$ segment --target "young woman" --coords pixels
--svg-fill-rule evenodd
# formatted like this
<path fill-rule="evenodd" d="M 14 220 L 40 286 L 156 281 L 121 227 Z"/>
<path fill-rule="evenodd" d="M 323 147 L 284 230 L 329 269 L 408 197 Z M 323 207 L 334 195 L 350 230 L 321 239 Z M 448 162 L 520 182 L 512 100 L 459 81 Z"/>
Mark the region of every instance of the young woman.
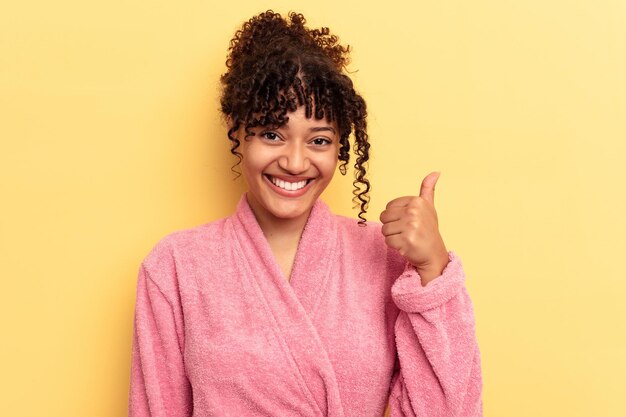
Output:
<path fill-rule="evenodd" d="M 365 167 L 369 156 L 365 102 L 344 72 L 349 53 L 327 29 L 308 30 L 303 15 L 292 13 L 286 19 L 269 10 L 247 21 L 231 41 L 221 103 L 234 156 L 249 188 L 230 217 L 168 235 L 158 243 L 142 263 L 138 279 L 133 346 L 129 414 L 134 417 L 230 416 L 382 416 L 388 403 L 392 416 L 482 416 L 480 355 L 476 340 L 472 304 L 465 288 L 463 268 L 455 253 L 447 251 L 439 231 L 433 193 L 439 173 L 432 173 L 423 180 L 419 196 L 401 197 L 390 202 L 380 217 L 382 224 L 365 222 L 369 188 Z M 355 159 L 354 198 L 360 210 L 359 220 L 333 215 L 319 197 L 338 169 L 344 175 L 352 152 Z"/>

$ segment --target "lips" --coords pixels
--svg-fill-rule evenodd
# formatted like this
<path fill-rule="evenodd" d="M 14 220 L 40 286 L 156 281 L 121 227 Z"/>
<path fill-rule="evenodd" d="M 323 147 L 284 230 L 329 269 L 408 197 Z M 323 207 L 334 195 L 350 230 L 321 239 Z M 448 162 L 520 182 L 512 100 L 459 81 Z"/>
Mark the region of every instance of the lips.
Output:
<path fill-rule="evenodd" d="M 266 174 L 264 174 L 264 178 L 271 184 L 271 188 L 280 195 L 292 197 L 298 197 L 304 194 L 310 188 L 309 185 L 313 182 L 314 178 L 296 177 L 291 177 L 287 179 L 277 177 Z"/>

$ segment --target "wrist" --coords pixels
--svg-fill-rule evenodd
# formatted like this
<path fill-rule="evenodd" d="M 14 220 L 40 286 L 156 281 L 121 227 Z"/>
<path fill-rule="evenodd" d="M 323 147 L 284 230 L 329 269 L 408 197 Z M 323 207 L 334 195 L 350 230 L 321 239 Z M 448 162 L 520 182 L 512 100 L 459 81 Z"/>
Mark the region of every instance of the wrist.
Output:
<path fill-rule="evenodd" d="M 416 266 L 415 268 L 421 279 L 422 286 L 426 286 L 430 282 L 436 278 L 442 275 L 443 271 L 448 264 L 449 260 L 447 252 L 446 251 L 445 260 L 442 256 L 437 262 L 434 262 L 428 265 L 418 267 Z"/>

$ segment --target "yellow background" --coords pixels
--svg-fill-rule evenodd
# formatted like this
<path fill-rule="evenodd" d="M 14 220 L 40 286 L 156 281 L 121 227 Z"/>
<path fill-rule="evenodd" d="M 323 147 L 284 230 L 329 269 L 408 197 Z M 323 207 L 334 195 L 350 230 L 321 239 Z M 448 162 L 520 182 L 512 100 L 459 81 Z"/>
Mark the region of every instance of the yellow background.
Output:
<path fill-rule="evenodd" d="M 136 273 L 140 262 L 157 240 L 169 232 L 203 223 L 230 214 L 244 186 L 231 177 L 229 147 L 218 111 L 218 84 L 229 39 L 243 20 L 270 7 L 281 12 L 301 10 L 313 26 L 327 25 L 353 48 L 353 78 L 369 104 L 373 153 L 370 175 L 373 186 L 370 219 L 375 220 L 389 199 L 418 192 L 421 179 L 431 170 L 441 170 L 435 201 L 446 245 L 462 256 L 475 309 L 483 363 L 485 416 L 528 417 L 626 416 L 626 285 L 623 265 L 626 230 L 626 3 L 620 0 L 434 1 L 368 3 L 361 1 L 272 2 L 150 1 L 35 1 L 5 2 L 0 11 L 0 224 L 1 416 L 98 417 L 126 415 Z M 338 176 L 324 196 L 335 212 L 352 216 L 350 179 Z"/>

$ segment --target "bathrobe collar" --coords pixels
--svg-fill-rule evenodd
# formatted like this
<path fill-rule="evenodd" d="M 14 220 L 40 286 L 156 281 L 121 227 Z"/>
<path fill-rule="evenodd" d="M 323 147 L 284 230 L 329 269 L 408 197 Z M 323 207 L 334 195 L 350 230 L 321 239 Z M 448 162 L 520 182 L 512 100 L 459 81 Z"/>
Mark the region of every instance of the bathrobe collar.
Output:
<path fill-rule="evenodd" d="M 326 321 L 326 317 L 316 317 L 320 301 L 331 292 L 325 291 L 338 277 L 331 272 L 331 267 L 338 264 L 340 246 L 336 219 L 322 200 L 317 200 L 310 213 L 298 246 L 290 281 L 283 276 L 269 245 L 250 207 L 244 194 L 238 203 L 235 213 L 229 219 L 235 255 L 240 261 L 236 266 L 247 285 L 256 292 L 259 302 L 271 317 L 277 332 L 290 354 L 302 387 L 306 387 L 302 392 L 308 400 L 323 417 L 344 417 L 335 371 L 317 329 L 317 324 Z"/>
<path fill-rule="evenodd" d="M 243 226 L 239 229 L 246 232 L 244 236 L 238 233 L 238 238 L 247 240 L 256 251 L 249 260 L 256 263 L 260 261 L 265 272 L 272 277 L 274 284 L 297 297 L 309 314 L 314 313 L 323 289 L 328 283 L 331 263 L 337 258 L 337 233 L 336 220 L 326 204 L 320 198 L 315 202 L 305 226 L 298 246 L 290 279 L 286 279 L 281 270 L 248 202 L 245 192 L 237 205 L 235 213 L 236 222 Z"/>

